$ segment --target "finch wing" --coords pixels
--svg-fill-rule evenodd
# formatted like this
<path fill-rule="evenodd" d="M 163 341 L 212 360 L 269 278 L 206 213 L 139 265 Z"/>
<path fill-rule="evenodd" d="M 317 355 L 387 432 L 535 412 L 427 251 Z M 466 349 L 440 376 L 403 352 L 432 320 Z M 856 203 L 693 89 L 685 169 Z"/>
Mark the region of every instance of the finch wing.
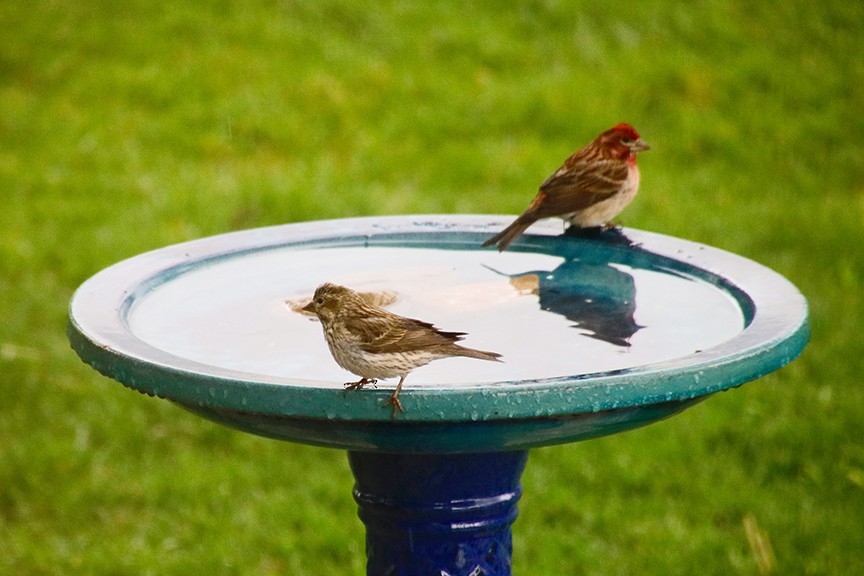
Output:
<path fill-rule="evenodd" d="M 349 331 L 363 334 L 361 348 L 367 352 L 376 353 L 391 353 L 418 350 L 449 344 L 462 339 L 464 333 L 439 331 L 432 324 L 425 322 L 393 315 L 387 318 L 364 319 L 360 322 L 356 321 L 346 323 Z"/>
<path fill-rule="evenodd" d="M 611 160 L 594 160 L 590 163 L 582 161 L 567 163 L 554 173 L 541 184 L 538 198 L 542 197 L 542 202 L 535 200 L 533 213 L 538 219 L 578 211 L 591 206 L 617 193 L 628 174 L 628 168 L 626 162 Z"/>
<path fill-rule="evenodd" d="M 345 329 L 355 342 L 365 348 L 367 345 L 371 345 L 376 342 L 388 342 L 397 340 L 401 337 L 398 324 L 392 318 L 387 315 L 375 314 L 377 315 L 370 315 L 354 316 L 344 319 L 344 325 Z"/>

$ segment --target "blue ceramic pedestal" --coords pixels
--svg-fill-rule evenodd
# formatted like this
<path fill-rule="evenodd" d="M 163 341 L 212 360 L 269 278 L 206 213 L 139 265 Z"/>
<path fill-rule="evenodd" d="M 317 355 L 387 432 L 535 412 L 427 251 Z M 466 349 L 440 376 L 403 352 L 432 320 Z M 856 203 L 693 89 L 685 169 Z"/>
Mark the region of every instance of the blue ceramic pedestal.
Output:
<path fill-rule="evenodd" d="M 501 216 L 407 216 L 314 222 L 238 232 L 167 247 L 126 260 L 96 274 L 79 288 L 71 302 L 68 334 L 74 351 L 96 370 L 142 393 L 167 399 L 203 417 L 245 431 L 274 438 L 348 450 L 360 517 L 367 529 L 368 575 L 503 576 L 511 574 L 511 532 L 521 491 L 520 478 L 530 448 L 588 439 L 641 426 L 670 416 L 714 394 L 758 378 L 794 360 L 809 338 L 806 301 L 788 281 L 759 264 L 714 248 L 656 234 L 623 229 L 627 242 L 561 236 L 560 222 L 538 222 L 504 254 L 480 248 L 481 243 L 512 220 Z M 338 369 L 326 349 L 319 325 L 284 306 L 284 300 L 309 295 L 324 280 L 399 296 L 392 311 L 469 333 L 466 345 L 503 353 L 504 364 L 463 359 L 442 360 L 411 373 L 399 398 L 406 411 L 393 417 L 386 403 L 393 389 L 390 382 L 346 394 L 341 385 L 352 376 Z"/>
<path fill-rule="evenodd" d="M 354 495 L 359 507 L 359 515 L 366 527 L 367 573 L 371 575 L 417 576 L 426 575 L 456 576 L 511 575 L 512 538 L 511 527 L 517 516 L 517 503 L 521 494 L 520 478 L 527 459 L 528 451 L 495 453 L 444 455 L 404 455 L 368 452 L 349 452 L 349 461 L 356 480 Z"/>

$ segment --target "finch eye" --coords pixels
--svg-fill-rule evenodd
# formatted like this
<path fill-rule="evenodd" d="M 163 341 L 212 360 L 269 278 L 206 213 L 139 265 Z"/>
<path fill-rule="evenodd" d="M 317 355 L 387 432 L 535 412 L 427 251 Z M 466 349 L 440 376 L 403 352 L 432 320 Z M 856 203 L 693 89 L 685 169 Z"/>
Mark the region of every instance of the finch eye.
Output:
<path fill-rule="evenodd" d="M 316 304 L 319 305 L 323 305 L 324 303 L 324 299 L 321 297 L 320 297 L 316 299 Z"/>
<path fill-rule="evenodd" d="M 625 138 L 622 138 L 621 142 L 626 145 L 629 144 L 633 143 L 633 139 L 632 139 L 628 137 L 623 137 Z"/>

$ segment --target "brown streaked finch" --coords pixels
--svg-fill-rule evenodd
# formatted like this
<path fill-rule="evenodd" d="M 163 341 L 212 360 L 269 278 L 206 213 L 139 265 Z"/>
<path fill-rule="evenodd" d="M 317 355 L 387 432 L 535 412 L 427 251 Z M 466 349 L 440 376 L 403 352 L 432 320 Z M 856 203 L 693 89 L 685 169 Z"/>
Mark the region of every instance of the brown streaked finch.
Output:
<path fill-rule="evenodd" d="M 447 332 L 439 330 L 429 323 L 397 315 L 371 304 L 351 289 L 325 282 L 316 289 L 311 302 L 302 309 L 316 315 L 321 322 L 326 342 L 335 361 L 344 369 L 361 377 L 360 381 L 344 383 L 348 390 L 360 389 L 367 384 L 375 384 L 379 378 L 401 377 L 397 387 L 385 405 L 392 405 L 394 418 L 398 411 L 405 412 L 398 397 L 406 376 L 413 370 L 437 359 L 460 356 L 500 362 L 500 354 L 472 349 L 455 344 L 467 334 L 460 332 Z"/>
<path fill-rule="evenodd" d="M 620 123 L 600 134 L 586 146 L 571 155 L 540 187 L 536 196 L 524 213 L 503 230 L 483 243 L 483 247 L 496 244 L 499 251 L 503 251 L 530 226 L 538 220 L 550 217 L 560 217 L 576 228 L 605 228 L 610 226 L 610 221 L 622 211 L 635 197 L 639 184 L 639 172 L 636 161 L 637 153 L 650 149 L 633 127 L 625 123 Z"/>

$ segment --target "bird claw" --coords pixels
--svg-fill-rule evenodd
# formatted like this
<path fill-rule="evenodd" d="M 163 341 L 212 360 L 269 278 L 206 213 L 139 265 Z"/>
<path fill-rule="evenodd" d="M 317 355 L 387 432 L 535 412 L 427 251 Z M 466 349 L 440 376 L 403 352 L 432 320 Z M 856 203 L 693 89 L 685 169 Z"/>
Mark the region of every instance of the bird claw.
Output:
<path fill-rule="evenodd" d="M 624 233 L 622 227 L 611 222 L 604 225 L 595 227 L 583 228 L 573 225 L 566 229 L 564 233 L 565 236 L 575 237 L 590 240 L 596 240 L 606 242 L 612 244 L 619 244 L 631 247 L 638 247 L 642 244 L 633 241 Z"/>
<path fill-rule="evenodd" d="M 586 239 L 599 239 L 603 236 L 606 229 L 604 226 L 582 227 L 574 224 L 566 228 L 563 234 L 564 236 L 581 238 Z"/>
<path fill-rule="evenodd" d="M 392 405 L 392 418 L 396 419 L 397 410 L 402 413 L 406 412 L 405 411 L 401 403 L 396 394 L 394 394 L 385 402 L 384 406 Z"/>
<path fill-rule="evenodd" d="M 362 389 L 366 384 L 370 384 L 374 387 L 376 387 L 377 381 L 376 379 L 361 378 L 361 380 L 354 382 L 348 382 L 344 384 L 346 391 L 350 391 Z"/>
<path fill-rule="evenodd" d="M 597 226 L 589 226 L 585 227 L 575 224 L 571 224 L 565 231 L 565 235 L 571 235 L 589 238 L 597 238 L 601 237 L 607 233 L 614 233 L 620 230 L 621 227 L 611 222 Z"/>

